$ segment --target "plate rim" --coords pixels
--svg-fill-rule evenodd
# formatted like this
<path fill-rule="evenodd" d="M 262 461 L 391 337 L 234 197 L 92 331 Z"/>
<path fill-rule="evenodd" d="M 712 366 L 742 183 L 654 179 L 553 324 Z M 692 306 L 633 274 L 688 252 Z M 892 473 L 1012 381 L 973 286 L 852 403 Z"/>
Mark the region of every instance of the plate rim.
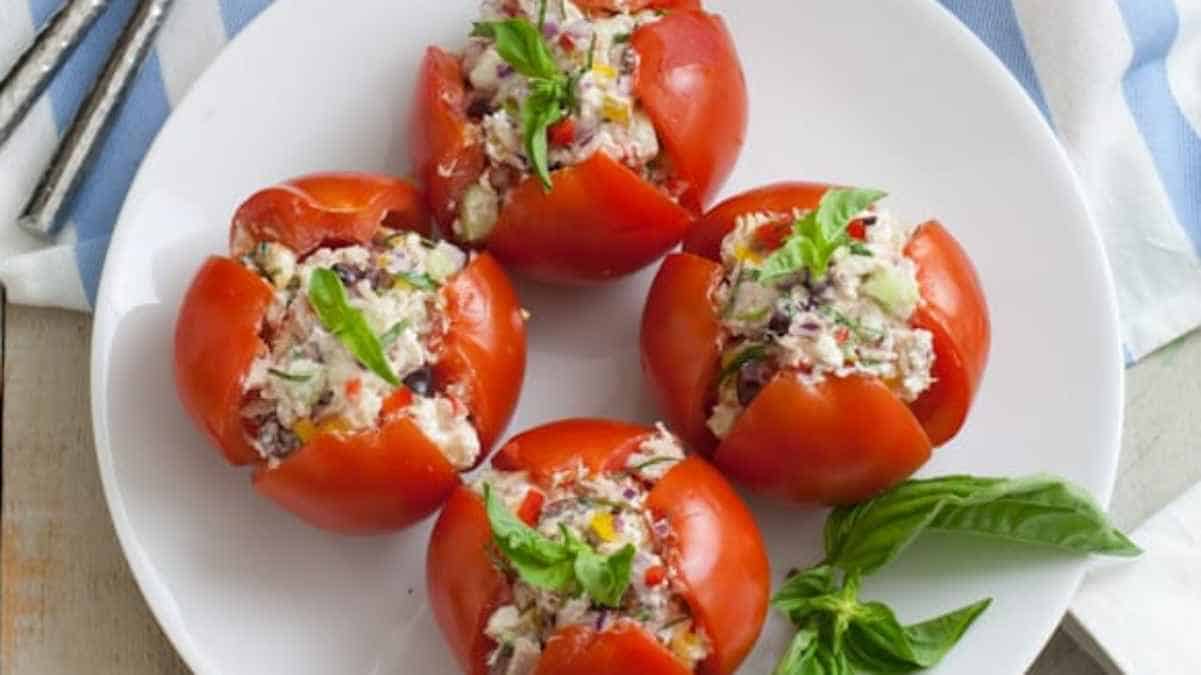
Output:
<path fill-rule="evenodd" d="M 984 42 L 938 0 L 909 5 L 907 11 L 926 14 L 922 19 L 936 32 L 958 41 L 960 47 L 975 60 L 971 67 L 1001 82 L 996 91 L 1021 111 L 1016 117 L 1039 137 L 1043 146 L 1052 148 L 1053 160 L 1068 178 L 1075 204 L 1079 206 L 1088 225 L 1085 236 L 1101 266 L 1101 294 L 1104 306 L 1105 341 L 1109 343 L 1114 356 L 1115 386 L 1109 397 L 1116 429 L 1103 468 L 1103 489 L 1094 496 L 1103 509 L 1108 509 L 1114 492 L 1122 446 L 1125 406 L 1126 375 L 1122 349 L 1114 272 L 1083 187 L 1064 146 L 1054 134 L 1052 127 L 1010 70 Z M 186 665 L 196 673 L 217 672 L 195 643 L 179 615 L 173 612 L 175 599 L 160 582 L 132 526 L 117 478 L 107 420 L 108 404 L 102 385 L 106 385 L 113 332 L 109 325 L 121 314 L 111 309 L 115 283 L 106 254 L 93 311 L 93 329 L 90 349 L 89 386 L 93 438 L 105 502 L 124 556 L 140 592 L 158 625 Z M 216 69 L 230 59 L 241 43 L 255 39 L 292 5 L 273 1 L 240 32 L 232 37 L 177 102 L 141 161 L 116 219 L 108 249 L 124 246 L 130 230 L 122 225 L 132 218 L 131 214 L 150 180 L 145 171 L 147 160 L 155 155 L 178 121 L 175 111 L 188 105 Z M 1083 560 L 1073 570 L 1063 611 L 1065 615 L 1089 565 Z M 1045 645 L 1046 640 L 1022 659 L 1028 669 Z M 1043 631 L 1049 641 L 1057 623 Z"/>

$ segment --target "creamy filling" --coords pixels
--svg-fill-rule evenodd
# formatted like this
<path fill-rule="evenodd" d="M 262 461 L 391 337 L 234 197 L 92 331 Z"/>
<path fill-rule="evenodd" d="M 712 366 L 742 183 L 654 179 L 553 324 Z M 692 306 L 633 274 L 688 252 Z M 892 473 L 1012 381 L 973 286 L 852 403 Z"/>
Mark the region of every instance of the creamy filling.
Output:
<path fill-rule="evenodd" d="M 650 490 L 684 455 L 679 443 L 662 427 L 629 456 L 623 471 L 591 476 L 583 466 L 558 474 L 548 490 L 533 484 L 525 472 L 487 471 L 473 483 L 478 491 L 486 483 L 512 512 L 530 515 L 526 500 L 542 500 L 531 525 L 548 537 L 559 538 L 563 526 L 595 548 L 600 555 L 611 555 L 631 543 L 635 548 L 630 585 L 617 609 L 596 605 L 585 594 L 577 597 L 528 585 L 510 570 L 504 569 L 512 584 L 512 601 L 494 610 L 487 622 L 484 633 L 497 644 L 487 661 L 493 675 L 527 675 L 532 672 L 547 641 L 559 628 L 579 624 L 601 631 L 625 625 L 638 625 L 665 646 L 686 666 L 693 669 L 710 651 L 707 637 L 694 620 L 682 594 L 681 580 L 666 559 L 674 535 L 667 520 L 654 518 L 646 503 Z"/>
<path fill-rule="evenodd" d="M 900 225 L 886 212 L 863 212 L 852 223 L 853 232 L 862 232 L 851 245 L 836 249 L 824 279 L 811 279 L 805 270 L 762 282 L 756 273 L 779 240 L 770 234 L 805 214 L 757 212 L 738 217 L 735 228 L 723 239 L 721 252 L 725 276 L 713 293 L 723 328 L 722 368 L 717 400 L 707 424 L 716 436 L 725 437 L 745 407 L 776 374 L 784 369 L 808 384 L 858 374 L 881 379 L 905 402 L 914 401 L 933 384 L 933 335 L 927 330 L 910 327 L 909 322 L 920 301 L 914 262 L 903 253 L 914 229 Z"/>
<path fill-rule="evenodd" d="M 569 0 L 548 0 L 541 35 L 562 72 L 569 75 L 574 104 L 568 115 L 548 132 L 548 168 L 552 170 L 581 163 L 597 152 L 604 152 L 660 186 L 669 182 L 654 125 L 634 94 L 634 78 L 639 58 L 629 39 L 637 28 L 660 18 L 655 11 L 588 16 Z M 472 104 L 468 111 L 486 151 L 487 166 L 477 183 L 473 184 L 461 199 L 454 228 L 459 236 L 470 239 L 483 235 L 494 225 L 506 192 L 531 174 L 531 161 L 526 150 L 521 109 L 530 92 L 529 79 L 517 71 L 501 57 L 492 38 L 472 37 L 461 58 Z M 501 21 L 518 17 L 537 25 L 539 12 L 538 0 L 483 0 L 481 11 L 482 21 Z"/>
<path fill-rule="evenodd" d="M 383 412 L 407 415 L 437 445 L 456 468 L 470 468 L 480 451 L 479 441 L 464 404 L 452 386 L 439 387 L 432 373 L 446 329 L 445 302 L 437 288 L 466 265 L 466 254 L 446 242 L 430 242 L 413 233 L 386 231 L 369 245 L 319 249 L 300 260 L 288 247 L 271 242 L 257 243 L 241 261 L 272 284 L 276 290 L 262 329 L 267 349 L 254 360 L 243 384 L 243 421 L 251 444 L 272 466 L 321 432 L 353 433 L 378 427 Z M 349 307 L 360 313 L 382 350 L 385 359 L 402 384 L 395 386 L 359 360 L 343 339 L 325 327 L 309 299 L 310 283 L 317 269 L 332 270 L 343 286 Z"/>

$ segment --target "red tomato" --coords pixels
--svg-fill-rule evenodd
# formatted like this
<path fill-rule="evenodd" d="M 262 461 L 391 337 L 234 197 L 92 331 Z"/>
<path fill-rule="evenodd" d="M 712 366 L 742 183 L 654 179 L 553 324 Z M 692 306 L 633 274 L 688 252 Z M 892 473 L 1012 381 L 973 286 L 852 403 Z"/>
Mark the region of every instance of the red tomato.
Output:
<path fill-rule="evenodd" d="M 505 195 L 495 226 L 473 243 L 486 247 L 507 266 L 537 280 L 568 284 L 600 282 L 631 273 L 655 261 L 679 242 L 696 214 L 711 200 L 732 169 L 744 139 L 747 115 L 745 83 L 731 37 L 721 19 L 700 10 L 697 0 L 636 0 L 629 9 L 652 7 L 671 10 L 663 19 L 636 29 L 630 41 L 640 58 L 634 84 L 636 96 L 656 127 L 666 163 L 673 168 L 672 189 L 679 188 L 679 202 L 603 152 L 577 165 L 552 171 L 552 189 L 547 192 L 535 177 L 525 177 Z M 430 47 L 422 64 L 410 127 L 411 160 L 420 181 L 427 187 L 430 207 L 443 230 L 450 233 L 463 194 L 483 173 L 486 163 L 477 128 L 467 117 L 468 93 L 457 59 L 436 47 Z M 604 11 L 616 6 L 612 0 L 585 2 L 585 9 Z M 566 134 L 560 126 L 550 140 L 561 143 Z"/>
<path fill-rule="evenodd" d="M 732 673 L 753 646 L 764 621 L 770 587 L 768 564 L 762 538 L 748 509 L 721 475 L 699 457 L 690 457 L 671 468 L 649 493 L 647 504 L 655 517 L 668 519 L 675 535 L 666 559 L 684 588 L 683 596 L 711 642 L 712 653 L 696 670 L 704 674 Z M 490 614 L 511 597 L 508 582 L 492 562 L 491 535 L 481 497 L 466 487 L 458 487 L 447 503 L 432 533 L 427 562 L 427 584 L 435 616 L 464 673 L 487 674 L 485 659 L 495 645 L 482 632 Z M 654 431 L 646 427 L 602 420 L 574 419 L 545 425 L 516 436 L 499 450 L 492 463 L 499 470 L 526 470 L 538 485 L 548 486 L 551 475 L 582 462 L 592 472 L 619 470 L 641 441 Z M 642 628 L 620 623 L 599 632 L 585 625 L 561 629 L 549 640 L 535 672 L 559 675 L 687 674 L 689 670 Z"/>
<path fill-rule="evenodd" d="M 402 528 L 434 512 L 459 483 L 459 475 L 431 441 L 407 418 L 396 414 L 413 396 L 406 388 L 397 389 L 383 405 L 378 429 L 352 433 L 322 428 L 301 447 L 270 468 L 248 443 L 240 412 L 243 401 L 242 384 L 252 362 L 266 347 L 258 334 L 274 290 L 256 274 L 230 258 L 212 257 L 201 268 L 184 298 L 175 331 L 175 369 L 178 392 L 185 409 L 232 464 L 255 464 L 254 487 L 308 522 L 327 529 L 359 534 Z M 442 287 L 450 324 L 434 374 L 440 383 L 461 383 L 481 442 L 481 460 L 504 427 L 515 406 L 524 373 L 525 334 L 518 301 L 504 273 L 490 256 L 482 253 Z M 322 245 L 367 244 L 381 226 L 425 232 L 424 210 L 415 189 L 399 179 L 355 174 L 324 174 L 298 179 L 257 193 L 239 208 L 232 223 L 231 248 L 235 257 L 261 240 L 279 241 L 302 255 Z"/>
<path fill-rule="evenodd" d="M 909 324 L 932 331 L 934 341 L 936 383 L 908 406 L 880 381 L 861 377 L 830 378 L 817 385 L 805 385 L 787 372 L 778 372 L 748 405 L 724 439 L 716 439 L 704 423 L 715 400 L 722 332 L 710 294 L 721 279 L 720 243 L 742 213 L 764 211 L 789 213 L 795 208 L 814 209 L 829 186 L 809 183 L 779 183 L 742 193 L 719 204 L 700 219 L 684 241 L 684 252 L 666 258 L 651 288 L 643 315 L 641 338 L 643 368 L 664 415 L 693 448 L 708 455 L 720 469 L 757 491 L 804 503 L 842 504 L 861 501 L 903 480 L 927 460 L 932 448 L 950 440 L 963 424 L 982 375 L 990 346 L 988 310 L 976 274 L 964 251 L 941 225 L 931 222 L 919 227 L 905 249 L 915 263 L 922 301 Z"/>

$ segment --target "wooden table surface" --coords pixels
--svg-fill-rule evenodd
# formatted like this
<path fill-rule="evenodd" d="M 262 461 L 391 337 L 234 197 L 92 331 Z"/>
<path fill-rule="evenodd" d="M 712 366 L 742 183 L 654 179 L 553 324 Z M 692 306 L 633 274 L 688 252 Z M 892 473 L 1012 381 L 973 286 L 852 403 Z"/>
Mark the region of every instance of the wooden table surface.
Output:
<path fill-rule="evenodd" d="M 24 675 L 94 674 L 151 675 L 188 672 L 160 631 L 135 585 L 115 537 L 102 494 L 93 446 L 88 399 L 90 318 L 55 310 L 8 307 L 4 342 L 2 532 L 0 543 L 0 672 Z M 1158 352 L 1128 371 L 1125 431 L 1119 478 L 1111 510 L 1116 522 L 1130 529 L 1201 478 L 1201 416 L 1196 415 L 1201 397 L 1201 334 L 1196 334 Z M 1055 634 L 1030 672 L 1040 675 L 1091 675 L 1105 671 L 1061 630 Z"/>

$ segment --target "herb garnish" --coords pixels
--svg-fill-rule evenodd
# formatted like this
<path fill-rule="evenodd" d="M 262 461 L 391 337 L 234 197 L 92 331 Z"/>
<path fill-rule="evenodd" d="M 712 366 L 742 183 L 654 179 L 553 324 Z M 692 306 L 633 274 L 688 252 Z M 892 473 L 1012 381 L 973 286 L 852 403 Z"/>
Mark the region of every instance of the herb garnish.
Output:
<path fill-rule="evenodd" d="M 628 468 L 627 471 L 631 473 L 637 472 L 654 465 L 670 462 L 679 461 L 677 458 L 666 456 L 658 456 L 636 464 Z"/>
<path fill-rule="evenodd" d="M 560 70 L 539 28 L 523 17 L 502 21 L 476 22 L 470 35 L 494 39 L 498 53 L 514 70 L 527 78 L 529 92 L 519 111 L 526 152 L 532 168 L 547 191 L 551 188 L 548 161 L 547 129 L 565 116 L 574 106 L 574 79 Z M 545 9 L 544 3 L 540 8 L 540 26 Z"/>
<path fill-rule="evenodd" d="M 720 371 L 718 379 L 719 384 L 724 383 L 727 379 L 733 375 L 744 365 L 751 362 L 761 360 L 765 358 L 767 354 L 767 350 L 764 345 L 756 344 L 747 347 L 734 356 Z"/>
<path fill-rule="evenodd" d="M 908 481 L 865 503 L 835 509 L 827 519 L 824 536 L 826 557 L 820 564 L 790 576 L 772 599 L 773 606 L 787 615 L 798 631 L 773 675 L 799 675 L 811 673 L 905 673 L 937 664 L 992 601 L 988 598 L 926 621 L 904 626 L 886 604 L 858 600 L 861 578 L 890 562 L 924 531 L 964 532 L 1018 542 L 1051 546 L 1072 552 L 1133 556 L 1141 550 L 1112 526 L 1086 492 L 1050 475 L 1013 479 L 949 476 L 940 478 Z"/>
<path fill-rule="evenodd" d="M 299 383 L 307 382 L 312 379 L 313 374 L 309 373 L 303 374 L 295 374 L 272 368 L 268 368 L 268 373 L 273 376 L 290 382 Z"/>
<path fill-rule="evenodd" d="M 402 319 L 395 324 L 380 336 L 379 340 L 382 348 L 386 349 L 392 345 L 403 333 L 408 327 L 410 322 L 406 319 Z"/>
<path fill-rule="evenodd" d="M 597 604 L 616 608 L 629 585 L 635 548 L 631 543 L 609 556 L 602 556 L 564 526 L 559 527 L 562 541 L 549 538 L 521 521 L 493 496 L 490 485 L 484 484 L 485 508 L 496 546 L 521 579 L 531 585 L 555 591 L 587 593 Z"/>
<path fill-rule="evenodd" d="M 339 339 L 361 364 L 392 385 L 397 387 L 401 383 L 384 354 L 381 344 L 369 327 L 361 312 L 350 305 L 342 281 L 331 269 L 319 268 L 313 271 L 309 281 L 309 300 L 324 328 Z"/>
<path fill-rule="evenodd" d="M 807 269 L 811 281 L 825 278 L 831 257 L 840 247 L 852 245 L 852 239 L 847 231 L 848 226 L 854 217 L 885 196 L 883 191 L 864 189 L 838 189 L 828 190 L 822 197 L 817 208 L 797 219 L 793 225 L 793 232 L 778 249 L 768 256 L 758 271 L 760 280 L 764 282 Z"/>
<path fill-rule="evenodd" d="M 420 274 L 407 272 L 397 274 L 403 281 L 416 288 L 423 290 L 436 290 L 440 285 L 428 274 Z"/>

